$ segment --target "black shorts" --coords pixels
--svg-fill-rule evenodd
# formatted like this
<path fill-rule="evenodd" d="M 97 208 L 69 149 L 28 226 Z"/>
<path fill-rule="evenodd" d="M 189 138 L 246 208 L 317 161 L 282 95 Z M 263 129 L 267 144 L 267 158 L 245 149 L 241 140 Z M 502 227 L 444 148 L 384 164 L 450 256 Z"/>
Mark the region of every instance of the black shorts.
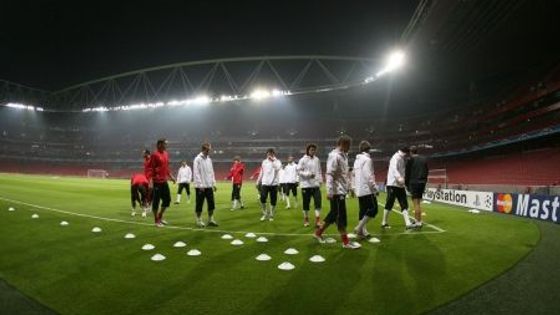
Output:
<path fill-rule="evenodd" d="M 271 186 L 266 185 L 262 185 L 261 187 L 260 202 L 263 204 L 267 202 L 268 196 L 269 194 L 270 196 L 270 203 L 272 206 L 276 206 L 277 200 L 278 187 L 277 185 Z"/>
<path fill-rule="evenodd" d="M 240 192 L 241 190 L 242 184 L 232 184 L 232 189 L 231 200 L 240 200 L 241 198 Z"/>
<path fill-rule="evenodd" d="M 177 194 L 182 194 L 182 191 L 185 190 L 187 195 L 190 196 L 190 184 L 188 183 L 179 183 L 178 185 L 178 189 Z"/>
<path fill-rule="evenodd" d="M 408 188 L 412 198 L 415 199 L 421 199 L 425 191 L 426 183 L 411 183 Z"/>
<path fill-rule="evenodd" d="M 297 197 L 297 183 L 287 183 L 285 187 L 286 187 L 284 192 L 288 197 L 290 194 L 290 193 L 295 197 Z"/>
<path fill-rule="evenodd" d="M 395 200 L 396 198 L 400 204 L 401 210 L 408 210 L 408 205 L 406 193 L 405 188 L 393 186 L 387 186 L 387 201 L 386 199 L 385 209 L 390 211 L 393 207 Z"/>
<path fill-rule="evenodd" d="M 161 201 L 161 208 L 165 208 L 169 207 L 171 199 L 171 197 L 169 187 L 167 182 L 163 182 L 165 183 L 154 183 L 153 185 L 152 200 L 152 209 L 153 211 L 157 211 L 159 207 L 160 199 Z"/>
<path fill-rule="evenodd" d="M 345 199 L 345 195 L 333 195 L 330 201 L 330 210 L 325 219 L 325 223 L 330 224 L 336 223 L 339 229 L 346 228 L 347 224 L 347 215 Z"/>
<path fill-rule="evenodd" d="M 207 207 L 209 214 L 212 214 L 215 208 L 215 206 L 214 193 L 213 188 L 195 188 L 196 197 L 195 200 L 195 212 L 197 213 L 201 213 L 203 209 L 204 200 L 208 201 L 207 202 Z"/>
<path fill-rule="evenodd" d="M 359 220 L 363 219 L 364 214 L 371 218 L 373 218 L 377 215 L 378 211 L 378 205 L 376 196 L 373 194 L 369 194 L 371 195 L 367 195 L 358 197 L 359 207 Z"/>
<path fill-rule="evenodd" d="M 145 203 L 146 205 L 148 200 L 147 195 L 147 190 L 145 186 L 143 185 L 131 185 L 131 203 L 133 208 L 137 207 L 136 206 L 136 202 L 138 202 L 141 206 L 145 206 Z"/>
<path fill-rule="evenodd" d="M 309 188 L 302 188 L 303 207 L 303 211 L 309 211 L 310 207 L 311 198 L 313 198 L 315 209 L 316 210 L 320 210 L 322 207 L 322 199 L 321 192 L 319 187 L 311 187 Z"/>

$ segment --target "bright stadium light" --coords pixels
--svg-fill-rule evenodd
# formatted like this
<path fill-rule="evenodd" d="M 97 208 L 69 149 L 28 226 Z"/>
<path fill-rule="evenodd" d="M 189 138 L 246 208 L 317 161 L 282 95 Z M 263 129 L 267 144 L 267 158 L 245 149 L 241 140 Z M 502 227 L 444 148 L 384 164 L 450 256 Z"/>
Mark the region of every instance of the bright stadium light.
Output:
<path fill-rule="evenodd" d="M 18 103 L 8 103 L 4 106 L 12 108 L 28 110 L 33 111 L 43 111 L 43 108 L 41 107 L 35 107 L 35 106 Z"/>
<path fill-rule="evenodd" d="M 405 53 L 401 50 L 396 50 L 389 54 L 387 57 L 385 66 L 379 71 L 376 73 L 375 77 L 366 78 L 365 83 L 369 83 L 375 81 L 376 78 L 378 78 L 387 73 L 395 70 L 402 67 L 405 63 L 406 57 Z"/>
<path fill-rule="evenodd" d="M 199 96 L 191 100 L 191 101 L 193 104 L 204 105 L 209 104 L 212 100 L 211 98 L 205 95 L 201 95 L 203 96 Z"/>
<path fill-rule="evenodd" d="M 256 89 L 250 94 L 250 98 L 258 100 L 267 98 L 271 96 L 271 94 L 269 91 L 262 89 Z"/>
<path fill-rule="evenodd" d="M 387 61 L 386 69 L 389 71 L 399 68 L 404 65 L 405 59 L 405 55 L 403 51 L 399 50 L 393 52 L 388 56 Z"/>

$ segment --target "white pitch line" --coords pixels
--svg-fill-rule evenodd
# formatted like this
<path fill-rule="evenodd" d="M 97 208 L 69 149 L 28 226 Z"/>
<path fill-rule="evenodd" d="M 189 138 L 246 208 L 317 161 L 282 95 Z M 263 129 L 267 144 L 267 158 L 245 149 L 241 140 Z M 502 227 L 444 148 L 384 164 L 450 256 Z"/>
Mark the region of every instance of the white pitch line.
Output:
<path fill-rule="evenodd" d="M 435 225 L 424 222 L 423 221 L 423 225 L 425 225 L 435 230 L 439 233 L 443 233 L 447 231 L 443 229 L 436 226 Z M 395 212 L 401 215 L 401 216 L 405 216 L 401 212 L 390 210 L 393 212 Z M 383 210 L 384 209 L 384 205 L 378 202 L 378 205 L 382 206 Z"/>
<path fill-rule="evenodd" d="M 0 197 L 1 200 L 27 206 L 38 209 L 70 215 L 112 222 L 154 227 L 154 224 L 148 223 L 130 221 L 119 219 L 103 217 L 93 215 L 73 212 L 29 203 L 23 201 Z M 170 229 L 185 230 L 200 232 L 215 233 L 244 234 L 251 232 L 249 231 L 230 231 L 215 229 L 208 229 L 184 227 L 180 226 L 167 225 L 164 228 Z M 408 232 L 385 234 L 370 234 L 376 236 L 404 235 L 425 234 L 437 234 L 445 232 L 445 230 L 440 229 L 436 231 L 428 231 Z M 250 231 L 258 235 L 281 236 L 304 236 L 309 237 L 314 234 L 292 233 L 282 233 L 260 232 Z M 336 236 L 339 234 L 323 234 L 326 236 Z"/>

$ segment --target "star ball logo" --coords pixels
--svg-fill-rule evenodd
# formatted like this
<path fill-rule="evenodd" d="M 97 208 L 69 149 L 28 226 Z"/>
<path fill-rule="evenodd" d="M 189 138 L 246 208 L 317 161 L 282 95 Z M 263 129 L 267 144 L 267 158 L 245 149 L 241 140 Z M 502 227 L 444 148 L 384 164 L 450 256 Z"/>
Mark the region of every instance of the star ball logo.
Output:
<path fill-rule="evenodd" d="M 512 210 L 512 204 L 513 206 L 512 198 L 511 194 L 498 194 L 496 202 L 496 207 L 498 212 L 505 213 L 509 214 Z"/>

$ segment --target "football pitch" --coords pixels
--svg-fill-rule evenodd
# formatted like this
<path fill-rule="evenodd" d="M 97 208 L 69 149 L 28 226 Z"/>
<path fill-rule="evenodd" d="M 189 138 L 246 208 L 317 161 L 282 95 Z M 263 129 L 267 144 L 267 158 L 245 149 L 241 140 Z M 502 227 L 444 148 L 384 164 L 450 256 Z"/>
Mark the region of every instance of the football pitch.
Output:
<path fill-rule="evenodd" d="M 66 314 L 413 314 L 425 312 L 452 301 L 510 269 L 539 242 L 539 228 L 530 221 L 488 213 L 472 214 L 462 208 L 439 204 L 424 204 L 426 226 L 420 231 L 406 231 L 401 215 L 392 212 L 389 222 L 393 229 L 381 231 L 379 215 L 367 225 L 369 230 L 381 243 L 362 242 L 362 248 L 357 250 L 343 249 L 334 226 L 326 232 L 338 242 L 332 244 L 320 244 L 311 237 L 312 227 L 303 227 L 301 208 L 285 209 L 283 201 L 279 200 L 274 222 L 260 222 L 260 208 L 254 182 L 245 182 L 242 193 L 246 209 L 230 211 L 231 183 L 220 183 L 216 195 L 216 217 L 219 227 L 199 229 L 194 225 L 194 202 L 187 204 L 184 194 L 182 204 L 171 206 L 166 213 L 167 227 L 155 228 L 152 217 L 130 216 L 130 189 L 128 180 L 94 179 L 0 174 L 0 278 L 27 296 L 55 312 Z M 349 231 L 357 224 L 357 199 L 347 199 Z M 239 247 L 222 238 L 226 233 L 243 242 Z M 266 237 L 268 242 L 257 242 L 255 238 L 246 237 L 247 232 Z M 293 264 L 295 269 L 288 271 L 277 269 L 284 261 Z M 315 263 L 308 260 L 315 255 L 324 256 L 325 262 Z M 186 255 L 192 248 L 201 251 L 200 257 Z M 270 261 L 256 261 L 260 254 L 270 255 Z M 150 259 L 157 253 L 167 258 L 157 262 Z M 292 256 L 283 252 L 290 247 L 299 252 Z M 186 243 L 186 247 L 176 248 L 172 245 L 179 241 Z M 145 244 L 154 244 L 154 250 L 141 250 Z M 328 201 L 324 198 L 323 217 L 328 211 Z M 132 239 L 123 238 L 128 232 L 136 236 Z M 92 233 L 94 227 L 102 228 L 100 233 Z M 177 186 L 171 185 L 173 200 Z M 60 226 L 61 221 L 68 221 L 68 226 Z M 385 202 L 383 193 L 378 202 Z"/>

